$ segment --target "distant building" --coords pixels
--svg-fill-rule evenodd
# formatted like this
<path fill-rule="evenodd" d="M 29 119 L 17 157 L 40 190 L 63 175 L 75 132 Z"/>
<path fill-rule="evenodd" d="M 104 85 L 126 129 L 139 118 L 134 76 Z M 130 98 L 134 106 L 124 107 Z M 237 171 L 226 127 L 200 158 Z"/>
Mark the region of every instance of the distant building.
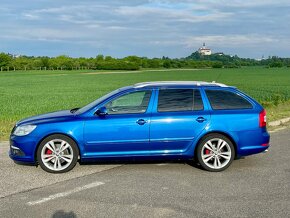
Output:
<path fill-rule="evenodd" d="M 215 53 L 216 55 L 223 56 L 225 54 L 222 52 L 219 52 Z"/>
<path fill-rule="evenodd" d="M 8 54 L 13 58 L 18 58 L 22 56 L 18 54 Z"/>
<path fill-rule="evenodd" d="M 211 49 L 210 48 L 206 48 L 206 47 L 204 42 L 202 47 L 198 49 L 199 54 L 204 55 L 211 55 L 212 53 Z"/>

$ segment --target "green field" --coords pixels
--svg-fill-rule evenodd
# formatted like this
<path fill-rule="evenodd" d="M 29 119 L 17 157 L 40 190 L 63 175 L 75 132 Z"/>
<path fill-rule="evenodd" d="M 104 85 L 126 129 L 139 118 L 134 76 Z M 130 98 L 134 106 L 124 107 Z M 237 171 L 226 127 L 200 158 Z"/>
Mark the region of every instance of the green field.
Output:
<path fill-rule="evenodd" d="M 16 121 L 25 117 L 46 112 L 77 107 L 82 106 L 111 91 L 119 87 L 145 81 L 176 80 L 188 80 L 215 81 L 238 87 L 240 90 L 244 91 L 264 104 L 268 110 L 269 120 L 290 116 L 290 68 L 271 69 L 250 67 L 252 68 L 228 69 L 183 70 L 167 70 L 133 72 L 121 73 L 115 72 L 93 71 L 99 74 L 86 71 L 52 71 L 0 72 L 0 140 L 8 140 L 8 136 L 11 129 Z"/>

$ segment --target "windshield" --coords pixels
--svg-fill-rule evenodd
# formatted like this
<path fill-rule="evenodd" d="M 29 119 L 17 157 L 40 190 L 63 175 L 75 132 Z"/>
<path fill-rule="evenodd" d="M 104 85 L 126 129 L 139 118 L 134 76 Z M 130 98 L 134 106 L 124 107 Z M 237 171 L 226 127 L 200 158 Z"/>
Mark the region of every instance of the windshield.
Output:
<path fill-rule="evenodd" d="M 92 108 L 106 99 L 115 94 L 119 92 L 120 90 L 121 89 L 116 89 L 118 90 L 115 90 L 111 92 L 96 100 L 85 106 L 81 108 L 76 111 L 78 115 L 79 114 L 83 113 L 85 112 Z"/>

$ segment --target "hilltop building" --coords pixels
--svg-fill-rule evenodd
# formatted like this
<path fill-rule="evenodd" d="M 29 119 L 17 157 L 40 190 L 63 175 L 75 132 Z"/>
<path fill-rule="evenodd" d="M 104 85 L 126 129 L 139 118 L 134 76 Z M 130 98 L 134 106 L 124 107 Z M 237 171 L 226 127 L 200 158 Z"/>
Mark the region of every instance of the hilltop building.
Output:
<path fill-rule="evenodd" d="M 211 49 L 210 48 L 206 48 L 206 46 L 204 42 L 202 47 L 198 49 L 198 53 L 202 55 L 211 55 L 212 53 Z"/>

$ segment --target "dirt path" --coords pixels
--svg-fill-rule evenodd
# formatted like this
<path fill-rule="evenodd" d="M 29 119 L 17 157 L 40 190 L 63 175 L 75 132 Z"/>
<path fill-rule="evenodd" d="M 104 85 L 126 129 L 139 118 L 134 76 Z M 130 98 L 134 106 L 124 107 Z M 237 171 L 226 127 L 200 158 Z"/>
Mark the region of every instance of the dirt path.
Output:
<path fill-rule="evenodd" d="M 107 74 L 130 74 L 137 73 L 154 72 L 160 72 L 165 71 L 163 72 L 170 71 L 192 71 L 205 70 L 207 69 L 158 69 L 156 70 L 146 70 L 130 71 L 124 71 L 108 72 L 96 72 L 84 73 L 81 74 L 85 75 L 90 75 Z"/>

